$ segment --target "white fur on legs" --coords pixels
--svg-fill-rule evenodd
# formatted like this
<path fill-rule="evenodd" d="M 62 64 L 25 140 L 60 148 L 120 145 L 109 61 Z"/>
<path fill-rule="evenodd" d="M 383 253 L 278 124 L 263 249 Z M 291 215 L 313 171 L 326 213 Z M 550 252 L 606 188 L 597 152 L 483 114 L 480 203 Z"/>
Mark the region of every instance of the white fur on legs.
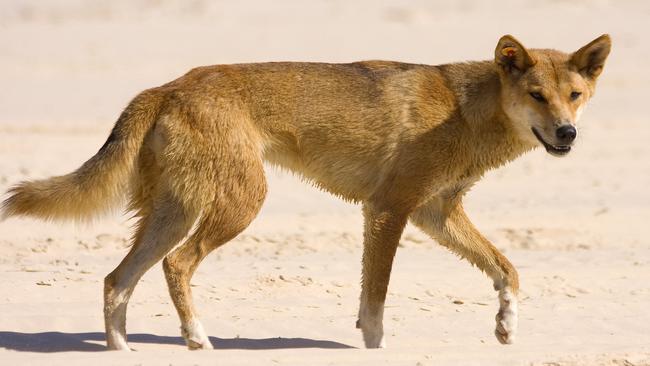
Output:
<path fill-rule="evenodd" d="M 123 290 L 116 296 L 112 297 L 110 302 L 107 303 L 111 305 L 104 308 L 105 318 L 107 345 L 109 350 L 116 350 L 129 351 L 131 350 L 127 344 L 125 331 L 126 315 L 126 308 L 128 300 L 128 294 Z M 113 290 L 108 293 L 118 292 Z"/>
<path fill-rule="evenodd" d="M 108 349 L 110 350 L 131 351 L 123 335 L 118 332 L 114 330 L 110 330 L 106 335 L 107 337 L 107 341 Z"/>
<path fill-rule="evenodd" d="M 495 334 L 499 342 L 503 344 L 510 344 L 514 343 L 515 338 L 518 325 L 518 319 L 517 298 L 509 287 L 507 287 L 499 291 L 499 295 L 500 309 L 496 316 L 496 325 Z"/>
<path fill-rule="evenodd" d="M 386 346 L 383 328 L 383 310 L 374 316 L 369 315 L 367 311 L 362 307 L 359 313 L 359 320 L 357 320 L 356 327 L 362 330 L 363 337 L 366 348 L 385 348 Z"/>
<path fill-rule="evenodd" d="M 189 322 L 181 326 L 182 335 L 186 342 L 189 349 L 194 350 L 202 349 L 205 350 L 210 349 L 214 349 L 208 337 L 205 332 L 201 323 L 197 319 L 193 319 Z"/>

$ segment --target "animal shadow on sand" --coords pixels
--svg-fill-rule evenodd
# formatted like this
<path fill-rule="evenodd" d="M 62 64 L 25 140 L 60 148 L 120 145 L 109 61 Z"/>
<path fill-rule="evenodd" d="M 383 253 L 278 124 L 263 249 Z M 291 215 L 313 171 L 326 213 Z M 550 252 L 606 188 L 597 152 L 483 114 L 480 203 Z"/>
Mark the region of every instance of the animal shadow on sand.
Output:
<path fill-rule="evenodd" d="M 42 352 L 46 353 L 75 351 L 80 352 L 107 351 L 106 346 L 94 342 L 105 342 L 105 334 L 100 332 L 73 333 L 57 332 L 26 333 L 6 331 L 0 331 L 0 348 L 26 352 Z M 209 337 L 215 349 L 263 350 L 280 349 L 314 348 L 329 349 L 347 349 L 355 347 L 332 341 L 303 338 L 270 338 L 262 339 L 240 338 L 225 338 Z M 137 349 L 137 343 L 186 346 L 184 340 L 180 337 L 152 335 L 154 334 L 128 334 L 128 342 Z"/>

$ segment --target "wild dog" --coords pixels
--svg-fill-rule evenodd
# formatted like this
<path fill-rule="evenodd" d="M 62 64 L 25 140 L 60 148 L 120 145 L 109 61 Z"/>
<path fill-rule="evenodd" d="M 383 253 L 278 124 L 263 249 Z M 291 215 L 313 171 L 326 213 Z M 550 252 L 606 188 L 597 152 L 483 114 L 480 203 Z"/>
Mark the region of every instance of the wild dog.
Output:
<path fill-rule="evenodd" d="M 323 190 L 362 205 L 365 222 L 361 297 L 357 325 L 368 348 L 384 347 L 383 311 L 393 258 L 405 224 L 412 222 L 439 243 L 475 265 L 492 279 L 499 298 L 495 335 L 501 343 L 513 343 L 517 327 L 518 274 L 512 264 L 472 224 L 463 210 L 462 197 L 489 169 L 497 168 L 539 145 L 555 157 L 569 154 L 576 137 L 578 116 L 592 95 L 611 47 L 610 36 L 603 35 L 571 54 L 548 49 L 527 49 L 510 34 L 498 40 L 493 61 L 457 63 L 436 66 L 377 61 L 338 64 L 285 62 L 197 67 L 173 82 L 141 92 L 124 110 L 100 151 L 71 174 L 40 180 L 23 182 L 10 189 L 2 207 L 4 216 L 32 216 L 47 220 L 63 219 L 84 220 L 110 207 L 126 195 L 138 219 L 130 252 L 104 280 L 104 312 L 108 348 L 128 350 L 125 327 L 127 302 L 142 274 L 162 259 L 169 292 L 180 317 L 182 334 L 190 349 L 213 348 L 194 310 L 189 281 L 204 256 L 242 232 L 258 213 L 267 191 L 263 167 L 264 161 L 296 172 Z"/>

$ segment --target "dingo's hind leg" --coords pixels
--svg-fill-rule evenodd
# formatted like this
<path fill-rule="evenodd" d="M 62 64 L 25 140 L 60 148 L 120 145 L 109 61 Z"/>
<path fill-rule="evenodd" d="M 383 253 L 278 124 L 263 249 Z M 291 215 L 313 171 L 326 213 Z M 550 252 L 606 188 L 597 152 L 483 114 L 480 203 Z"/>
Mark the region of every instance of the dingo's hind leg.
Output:
<path fill-rule="evenodd" d="M 241 150 L 237 151 L 233 149 L 220 154 L 218 162 L 220 169 L 214 171 L 210 179 L 214 189 L 214 201 L 204 208 L 195 232 L 189 237 L 185 243 L 176 249 L 164 259 L 163 266 L 171 297 L 176 308 L 181 322 L 181 332 L 189 349 L 211 349 L 212 346 L 198 318 L 193 302 L 190 281 L 199 264 L 210 252 L 233 238 L 246 228 L 258 213 L 266 194 L 266 183 L 262 163 L 258 153 L 251 150 L 248 154 Z"/>
<path fill-rule="evenodd" d="M 126 314 L 128 301 L 138 281 L 147 270 L 161 259 L 187 234 L 196 218 L 196 213 L 190 210 L 167 190 L 163 190 L 153 197 L 151 203 L 151 212 L 140 218 L 131 250 L 114 271 L 105 278 L 104 297 L 104 309 L 107 343 L 109 349 L 129 350 L 126 341 Z"/>

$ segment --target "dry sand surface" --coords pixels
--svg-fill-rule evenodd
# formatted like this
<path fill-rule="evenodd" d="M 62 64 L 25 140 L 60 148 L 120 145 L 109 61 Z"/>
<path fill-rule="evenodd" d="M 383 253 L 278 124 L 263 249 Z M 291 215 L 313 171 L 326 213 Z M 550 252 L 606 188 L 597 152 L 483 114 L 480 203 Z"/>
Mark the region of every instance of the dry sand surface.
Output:
<path fill-rule="evenodd" d="M 556 159 L 536 150 L 499 171 L 491 172 L 466 198 L 466 208 L 477 225 L 516 264 L 521 276 L 520 330 L 517 345 L 501 346 L 492 335 L 497 301 L 488 278 L 411 227 L 404 234 L 394 268 L 385 317 L 388 349 L 363 350 L 360 332 L 355 328 L 361 259 L 361 217 L 359 207 L 341 202 L 289 175 L 269 169 L 270 193 L 262 213 L 244 234 L 207 258 L 192 281 L 202 320 L 217 350 L 193 353 L 185 350 L 159 265 L 144 276 L 130 303 L 127 325 L 133 353 L 103 352 L 102 279 L 125 255 L 131 221 L 117 213 L 88 227 L 14 219 L 0 223 L 0 364 L 111 364 L 471 365 L 650 365 L 650 122 L 647 111 L 650 98 L 650 48 L 646 42 L 650 12 L 649 1 L 389 1 L 265 1 L 255 2 L 138 0 L 134 1 L 0 1 L 0 191 L 21 180 L 67 173 L 93 154 L 101 145 L 122 107 L 140 90 L 169 81 L 196 65 L 223 63 L 284 60 L 345 62 L 362 59 L 390 59 L 431 64 L 490 57 L 501 34 L 512 33 L 529 46 L 574 50 L 602 33 L 611 33 L 615 45 L 596 96 L 583 116 L 580 143 L 568 159 Z"/>

